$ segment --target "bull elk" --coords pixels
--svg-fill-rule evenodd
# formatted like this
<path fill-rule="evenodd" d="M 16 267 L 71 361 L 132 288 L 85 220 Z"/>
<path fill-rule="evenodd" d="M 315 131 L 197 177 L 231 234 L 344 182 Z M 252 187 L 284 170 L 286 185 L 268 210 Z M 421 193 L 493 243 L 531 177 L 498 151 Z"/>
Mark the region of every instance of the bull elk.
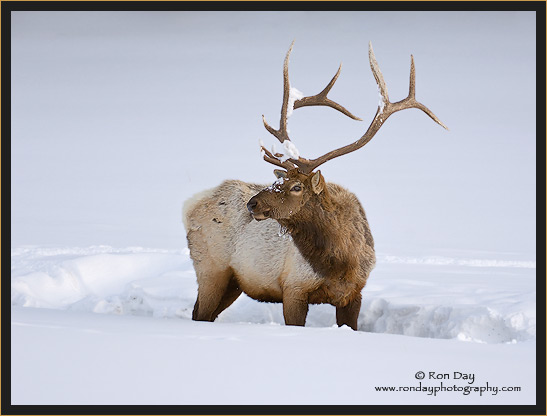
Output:
<path fill-rule="evenodd" d="M 282 302 L 285 325 L 305 325 L 309 304 L 328 303 L 336 307 L 336 321 L 339 326 L 347 325 L 356 331 L 362 296 L 361 292 L 375 263 L 374 242 L 364 210 L 356 196 L 339 185 L 326 182 L 318 167 L 329 160 L 357 150 L 369 142 L 391 114 L 404 109 L 415 108 L 422 110 L 442 127 L 447 128 L 429 109 L 415 100 L 415 73 L 413 57 L 411 56 L 410 85 L 408 97 L 398 102 L 390 102 L 385 82 L 369 42 L 369 58 L 372 71 L 378 86 L 381 98 L 375 117 L 364 135 L 353 143 L 329 152 L 313 160 L 302 158 L 294 150 L 283 154 L 260 147 L 264 160 L 282 169 L 273 170 L 278 179 L 269 187 L 229 179 L 217 187 L 199 194 L 185 202 L 183 212 L 189 250 L 197 276 L 198 294 L 192 316 L 193 320 L 212 321 L 244 292 L 253 299 L 268 302 Z M 272 128 L 263 117 L 264 128 L 288 148 L 291 144 L 287 128 L 288 112 L 306 106 L 329 106 L 354 119 L 360 120 L 343 107 L 326 97 L 340 74 L 341 66 L 324 90 L 316 95 L 295 99 L 289 83 L 288 64 L 292 44 L 285 57 L 283 73 L 284 83 L 282 109 L 279 129 Z"/>

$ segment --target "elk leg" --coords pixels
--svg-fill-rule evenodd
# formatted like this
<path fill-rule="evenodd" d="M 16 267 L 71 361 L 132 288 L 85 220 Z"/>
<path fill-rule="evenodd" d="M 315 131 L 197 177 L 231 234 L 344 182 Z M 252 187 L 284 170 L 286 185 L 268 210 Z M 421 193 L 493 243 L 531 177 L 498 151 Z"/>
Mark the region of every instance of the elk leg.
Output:
<path fill-rule="evenodd" d="M 235 278 L 232 278 L 229 283 L 227 288 L 221 300 L 219 305 L 213 314 L 212 320 L 215 320 L 220 313 L 231 305 L 240 295 L 242 291 L 239 287 Z"/>
<path fill-rule="evenodd" d="M 283 296 L 283 312 L 285 323 L 286 325 L 290 325 L 305 326 L 306 318 L 308 311 L 308 304 L 307 299 L 304 299 L 292 297 Z"/>
<path fill-rule="evenodd" d="M 350 302 L 346 306 L 342 307 L 336 306 L 336 319 L 338 326 L 346 325 L 350 327 L 354 330 L 357 330 L 357 323 L 361 305 L 361 293 Z"/>
<path fill-rule="evenodd" d="M 206 275 L 202 273 L 198 273 L 198 296 L 193 310 L 192 319 L 200 321 L 213 321 L 220 312 L 216 313 L 217 309 L 220 309 L 221 304 L 228 290 L 229 284 L 232 279 L 233 273 L 230 271 L 218 272 L 214 274 L 210 273 Z"/>

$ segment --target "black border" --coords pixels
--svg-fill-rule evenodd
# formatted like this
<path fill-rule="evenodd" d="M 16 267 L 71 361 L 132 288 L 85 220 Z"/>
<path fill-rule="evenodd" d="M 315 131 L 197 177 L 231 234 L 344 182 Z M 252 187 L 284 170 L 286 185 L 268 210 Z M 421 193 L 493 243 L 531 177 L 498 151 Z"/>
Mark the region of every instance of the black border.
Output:
<path fill-rule="evenodd" d="M 383 1 L 317 1 L 313 2 L 305 1 L 165 1 L 161 0 L 155 1 L 146 0 L 140 1 L 97 0 L 93 1 L 84 0 L 80 1 L 36 1 L 2 0 L 2 11 L 12 12 L 17 10 L 36 11 L 170 11 L 186 10 L 190 11 L 235 10 L 241 11 L 290 10 L 302 10 L 327 11 L 346 10 L 427 11 L 536 11 L 540 13 L 545 10 L 545 2 L 541 1 Z"/>
<path fill-rule="evenodd" d="M 436 2 L 419 1 L 367 2 L 359 1 L 317 2 L 266 2 L 178 1 L 1 1 L 1 93 L 2 172 L 6 172 L 11 160 L 10 142 L 11 124 L 11 79 L 10 68 L 11 46 L 11 11 L 46 11 L 119 10 L 123 11 L 172 10 L 346 10 L 388 10 L 411 11 L 421 10 L 480 11 L 536 11 L 537 113 L 536 154 L 537 200 L 537 211 L 536 218 L 538 226 L 536 254 L 540 253 L 536 278 L 538 298 L 537 307 L 538 336 L 537 340 L 536 363 L 542 362 L 538 353 L 545 353 L 545 281 L 546 271 L 545 258 L 546 172 L 545 168 L 546 154 L 545 82 L 546 72 L 545 59 L 546 41 L 545 36 L 546 4 L 542 1 L 514 1 L 490 2 L 458 1 Z M 426 405 L 412 406 L 397 405 L 349 406 L 330 405 L 272 406 L 224 405 L 182 406 L 165 406 L 47 405 L 40 406 L 26 405 L 11 405 L 11 350 L 9 330 L 11 318 L 10 303 L 10 282 L 6 258 L 8 245 L 3 237 L 2 254 L 3 259 L 1 284 L 2 294 L 2 306 L 1 323 L 3 340 L 1 352 L 2 376 L 1 391 L 1 415 L 76 415 L 116 414 L 125 415 L 222 414 L 231 415 L 256 414 L 272 415 L 277 414 L 312 415 L 401 414 L 505 414 L 546 415 L 545 390 L 545 366 L 539 367 L 536 376 L 536 405 L 520 406 L 485 405 L 461 406 Z M 11 235 L 10 205 L 3 203 L 1 216 L 4 236 Z M 4 197 L 11 189 L 11 175 L 3 174 L 2 179 L 2 193 Z"/>

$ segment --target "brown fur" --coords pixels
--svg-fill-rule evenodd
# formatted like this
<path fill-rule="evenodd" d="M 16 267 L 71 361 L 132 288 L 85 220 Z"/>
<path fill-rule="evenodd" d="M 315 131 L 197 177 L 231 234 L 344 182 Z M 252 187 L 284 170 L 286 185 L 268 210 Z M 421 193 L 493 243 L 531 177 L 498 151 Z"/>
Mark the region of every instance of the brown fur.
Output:
<path fill-rule="evenodd" d="M 335 184 L 327 184 L 320 173 L 304 175 L 294 170 L 271 186 L 258 192 L 259 186 L 230 180 L 184 207 L 188 242 L 198 281 L 198 296 L 192 319 L 212 321 L 243 292 L 257 300 L 283 303 L 284 322 L 289 325 L 304 325 L 309 304 L 329 303 L 335 306 L 337 323 L 356 329 L 361 302 L 361 292 L 375 263 L 374 245 L 364 210 L 354 194 Z M 281 230 L 273 224 L 272 219 L 279 223 Z M 291 239 L 281 233 L 286 232 Z"/>

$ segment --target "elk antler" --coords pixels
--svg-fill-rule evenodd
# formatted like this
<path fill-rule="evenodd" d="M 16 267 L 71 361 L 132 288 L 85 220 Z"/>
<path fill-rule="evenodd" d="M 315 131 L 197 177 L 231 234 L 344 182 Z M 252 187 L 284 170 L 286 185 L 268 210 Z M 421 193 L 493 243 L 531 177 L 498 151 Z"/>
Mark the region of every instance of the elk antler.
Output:
<path fill-rule="evenodd" d="M 283 71 L 283 99 L 281 111 L 280 126 L 278 130 L 273 129 L 266 121 L 264 115 L 262 115 L 264 127 L 282 143 L 286 140 L 290 140 L 287 129 L 287 124 L 289 101 L 291 90 L 289 79 L 288 68 L 289 57 L 295 41 L 293 41 L 285 57 Z M 315 95 L 294 100 L 293 109 L 308 106 L 328 106 L 337 110 L 353 119 L 361 121 L 361 119 L 355 116 L 341 105 L 329 99 L 327 95 L 336 81 L 340 73 L 342 64 L 340 64 L 337 72 L 327 86 L 319 93 Z M 262 145 L 261 149 L 264 154 L 264 160 L 286 169 L 292 169 L 299 166 L 301 160 L 307 160 L 301 158 L 295 159 L 291 158 L 287 160 L 281 161 L 282 154 L 274 154 L 270 152 Z"/>
<path fill-rule="evenodd" d="M 416 108 L 423 111 L 443 128 L 448 129 L 428 108 L 415 100 L 415 71 L 413 55 L 411 55 L 410 83 L 408 96 L 403 100 L 393 103 L 389 101 L 387 88 L 373 51 L 371 43 L 369 41 L 369 58 L 371 69 L 378 86 L 381 99 L 377 112 L 369 127 L 363 136 L 353 143 L 331 151 L 318 158 L 311 160 L 300 157 L 296 158 L 281 159 L 282 154 L 274 154 L 268 151 L 262 146 L 262 150 L 264 154 L 264 160 L 275 165 L 288 169 L 298 168 L 300 172 L 308 174 L 327 161 L 359 149 L 369 142 L 391 114 L 409 108 Z M 284 61 L 284 93 L 281 113 L 280 130 L 275 130 L 268 125 L 263 117 L 265 128 L 282 143 L 286 140 L 290 140 L 287 133 L 287 114 L 290 91 L 290 86 L 288 76 L 288 59 L 294 43 L 293 41 Z M 327 98 L 328 93 L 334 84 L 341 70 L 341 65 L 336 74 L 324 90 L 315 96 L 302 98 L 294 102 L 294 109 L 305 106 L 324 105 L 331 107 L 354 119 L 359 120 L 343 107 Z"/>

